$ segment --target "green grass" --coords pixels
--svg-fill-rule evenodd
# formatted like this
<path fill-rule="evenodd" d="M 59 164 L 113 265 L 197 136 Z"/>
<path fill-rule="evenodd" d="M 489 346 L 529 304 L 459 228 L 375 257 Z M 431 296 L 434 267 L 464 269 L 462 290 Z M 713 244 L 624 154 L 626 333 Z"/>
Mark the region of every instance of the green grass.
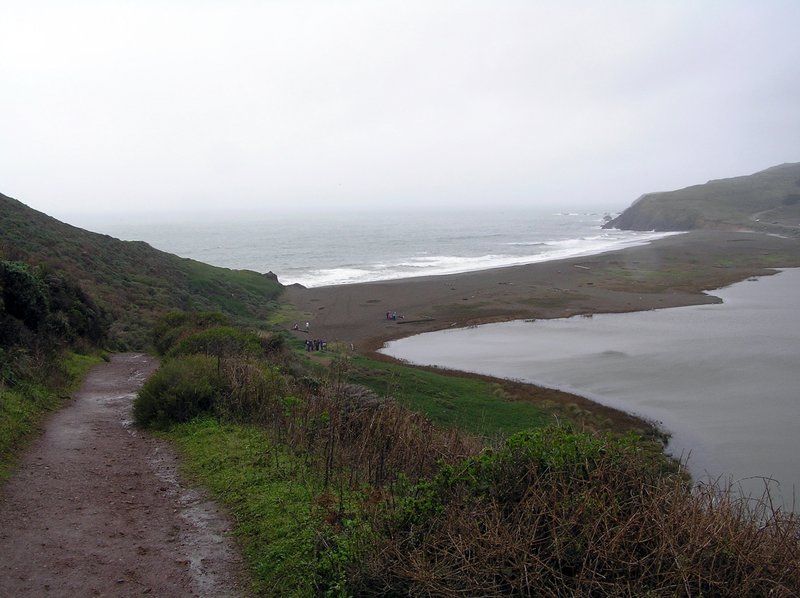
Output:
<path fill-rule="evenodd" d="M 215 303 L 226 312 L 245 319 L 251 318 L 266 317 L 269 312 L 266 306 L 281 293 L 281 285 L 261 274 L 252 271 L 232 270 L 216 267 L 192 260 L 184 260 L 190 288 L 195 294 Z"/>
<path fill-rule="evenodd" d="M 62 401 L 61 397 L 75 389 L 91 367 L 102 361 L 102 357 L 82 355 L 71 353 L 62 361 L 67 381 L 63 388 L 49 388 L 43 385 L 24 381 L 12 389 L 0 386 L 0 482 L 8 478 L 12 471 L 20 449 L 36 430 L 46 413 L 58 407 Z"/>
<path fill-rule="evenodd" d="M 275 327 L 289 327 L 294 323 L 298 323 L 309 320 L 311 315 L 307 312 L 303 312 L 297 309 L 293 305 L 286 303 L 279 303 L 270 313 L 266 321 L 267 325 Z"/>
<path fill-rule="evenodd" d="M 0 389 L 0 481 L 4 480 L 10 475 L 21 441 L 35 430 L 43 414 L 58 404 L 58 399 L 55 394 L 40 386 L 34 385 L 26 385 L 14 390 L 6 389 Z"/>
<path fill-rule="evenodd" d="M 329 535 L 330 530 L 323 520 L 320 510 L 314 507 L 321 493 L 321 486 L 302 461 L 271 441 L 266 431 L 253 426 L 223 424 L 211 419 L 202 419 L 173 427 L 167 436 L 176 442 L 182 455 L 183 472 L 210 490 L 214 498 L 226 506 L 235 522 L 237 533 L 253 576 L 253 591 L 258 595 L 281 596 L 310 596 L 318 593 L 320 577 L 322 539 Z"/>
<path fill-rule="evenodd" d="M 458 427 L 470 433 L 486 437 L 506 436 L 522 430 L 540 427 L 552 423 L 549 415 L 528 402 L 507 400 L 499 385 L 477 379 L 441 374 L 413 367 L 383 362 L 363 357 L 353 357 L 350 378 L 351 382 L 361 384 L 384 396 L 391 396 L 409 408 L 422 413 L 436 424 L 448 427 Z"/>
<path fill-rule="evenodd" d="M 69 380 L 64 390 L 70 392 L 77 389 L 90 369 L 94 366 L 104 361 L 108 361 L 108 355 L 105 353 L 87 355 L 75 353 L 70 353 L 63 359 L 62 363 L 68 379 Z"/>

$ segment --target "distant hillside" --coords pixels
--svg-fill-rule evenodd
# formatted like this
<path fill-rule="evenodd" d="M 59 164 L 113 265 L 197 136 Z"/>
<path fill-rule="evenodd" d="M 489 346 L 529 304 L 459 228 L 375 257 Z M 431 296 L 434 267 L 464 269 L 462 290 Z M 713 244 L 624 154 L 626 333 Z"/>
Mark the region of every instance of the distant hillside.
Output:
<path fill-rule="evenodd" d="M 71 226 L 30 208 L 19 201 L 0 194 L 0 258 L 42 265 L 64 273 L 79 284 L 113 318 L 111 337 L 123 346 L 143 347 L 151 323 L 161 314 L 172 309 L 219 310 L 243 321 L 253 321 L 266 318 L 283 288 L 273 275 L 215 267 L 160 251 L 143 242 L 127 242 Z"/>
<path fill-rule="evenodd" d="M 696 229 L 746 229 L 800 236 L 800 162 L 776 166 L 752 175 L 711 181 L 707 183 L 669 192 L 650 193 L 642 196 L 616 218 L 607 223 L 603 228 L 617 228 L 631 230 L 682 231 Z"/>

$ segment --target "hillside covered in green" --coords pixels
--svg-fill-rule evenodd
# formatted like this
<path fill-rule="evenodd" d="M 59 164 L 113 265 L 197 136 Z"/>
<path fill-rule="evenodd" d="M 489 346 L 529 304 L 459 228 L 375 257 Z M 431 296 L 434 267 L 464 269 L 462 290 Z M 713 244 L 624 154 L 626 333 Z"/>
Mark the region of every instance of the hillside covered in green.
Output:
<path fill-rule="evenodd" d="M 773 167 L 751 175 L 711 181 L 707 183 L 669 192 L 650 193 L 643 195 L 617 217 L 603 227 L 631 230 L 681 231 L 699 229 L 714 229 L 729 230 L 746 229 L 792 236 L 800 236 L 800 163 L 791 163 Z"/>
<path fill-rule="evenodd" d="M 268 316 L 282 290 L 282 286 L 273 275 L 215 267 L 160 251 L 143 242 L 124 241 L 71 226 L 30 208 L 19 201 L 0 194 L 0 259 L 22 262 L 63 274 L 94 299 L 111 321 L 110 341 L 118 347 L 142 348 L 147 344 L 149 331 L 156 319 L 172 309 L 221 311 L 243 322 L 255 323 Z"/>
<path fill-rule="evenodd" d="M 250 573 L 253 596 L 551 596 L 555 597 L 650 596 L 796 596 L 800 585 L 797 518 L 760 499 L 740 499 L 726 487 L 715 483 L 693 484 L 682 466 L 664 456 L 659 445 L 636 434 L 593 433 L 563 421 L 519 409 L 514 422 L 495 416 L 511 403 L 498 392 L 491 401 L 475 402 L 489 384 L 451 384 L 438 372 L 424 379 L 395 369 L 392 396 L 367 381 L 370 364 L 336 345 L 312 355 L 285 333 L 268 337 L 232 326 L 217 314 L 173 313 L 154 330 L 154 344 L 162 358 L 160 369 L 146 381 L 134 403 L 133 414 L 138 426 L 161 430 L 178 445 L 185 475 L 204 486 L 229 511 Z M 446 389 L 454 391 L 451 409 L 494 423 L 492 434 L 475 435 L 434 405 L 446 397 Z M 418 403 L 407 391 L 418 383 L 426 397 Z"/>

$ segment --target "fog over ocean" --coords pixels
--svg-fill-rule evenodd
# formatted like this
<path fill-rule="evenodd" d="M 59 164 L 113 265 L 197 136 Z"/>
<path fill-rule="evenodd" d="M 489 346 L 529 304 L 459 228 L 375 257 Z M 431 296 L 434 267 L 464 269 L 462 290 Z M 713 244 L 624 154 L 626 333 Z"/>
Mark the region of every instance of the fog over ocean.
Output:
<path fill-rule="evenodd" d="M 601 229 L 604 214 L 580 212 L 557 213 L 553 210 L 406 211 L 400 205 L 396 211 L 346 213 L 308 211 L 300 213 L 157 216 L 152 218 L 94 215 L 76 215 L 65 218 L 68 223 L 126 240 L 142 240 L 164 251 L 219 266 L 275 273 L 283 284 L 298 283 L 310 287 L 473 271 L 595 253 L 648 242 L 665 234 Z"/>
<path fill-rule="evenodd" d="M 800 490 L 800 347 L 800 320 L 797 316 L 797 299 L 800 295 L 800 269 L 787 269 L 776 275 L 742 282 L 711 293 L 724 299 L 722 304 L 694 306 L 624 314 L 608 314 L 552 320 L 520 321 L 424 334 L 391 342 L 382 352 L 413 363 L 471 371 L 563 389 L 660 422 L 673 436 L 670 447 L 672 454 L 690 456 L 689 467 L 697 479 L 722 477 L 741 484 L 746 493 L 759 494 L 765 486 L 759 476 L 772 477 L 780 486 L 773 484 L 787 506 L 791 506 L 794 491 Z"/>

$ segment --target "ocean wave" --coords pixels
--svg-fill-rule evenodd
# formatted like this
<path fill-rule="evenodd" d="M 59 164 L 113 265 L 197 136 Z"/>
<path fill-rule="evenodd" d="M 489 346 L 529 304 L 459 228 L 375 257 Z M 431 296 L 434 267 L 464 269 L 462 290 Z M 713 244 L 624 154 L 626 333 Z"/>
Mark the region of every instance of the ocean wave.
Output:
<path fill-rule="evenodd" d="M 559 216 L 535 210 L 508 211 L 489 210 L 480 213 L 449 212 L 445 215 L 428 212 L 379 213 L 360 215 L 342 215 L 336 218 L 241 218 L 218 222 L 191 221 L 137 224 L 110 222 L 104 231 L 120 238 L 143 240 L 162 250 L 222 267 L 275 273 L 284 284 L 299 283 L 309 287 L 385 280 L 472 271 L 594 254 L 648 242 L 665 235 L 600 229 L 595 215 L 571 211 Z"/>
<path fill-rule="evenodd" d="M 281 280 L 285 284 L 300 284 L 307 287 L 313 287 L 364 282 L 377 279 L 372 278 L 373 271 L 360 268 L 331 268 L 325 269 L 311 270 L 304 274 L 297 275 L 290 280 Z"/>
<path fill-rule="evenodd" d="M 537 243 L 528 246 L 544 248 L 543 251 L 512 255 L 495 253 L 471 256 L 437 255 L 406 258 L 393 263 L 385 261 L 372 264 L 365 264 L 358 268 L 335 268 L 312 270 L 294 280 L 282 282 L 291 283 L 296 282 L 311 287 L 392 280 L 425 276 L 443 275 L 477 271 L 577 257 L 581 257 L 648 243 L 654 240 L 678 233 L 631 232 L 621 231 L 592 236 Z"/>

